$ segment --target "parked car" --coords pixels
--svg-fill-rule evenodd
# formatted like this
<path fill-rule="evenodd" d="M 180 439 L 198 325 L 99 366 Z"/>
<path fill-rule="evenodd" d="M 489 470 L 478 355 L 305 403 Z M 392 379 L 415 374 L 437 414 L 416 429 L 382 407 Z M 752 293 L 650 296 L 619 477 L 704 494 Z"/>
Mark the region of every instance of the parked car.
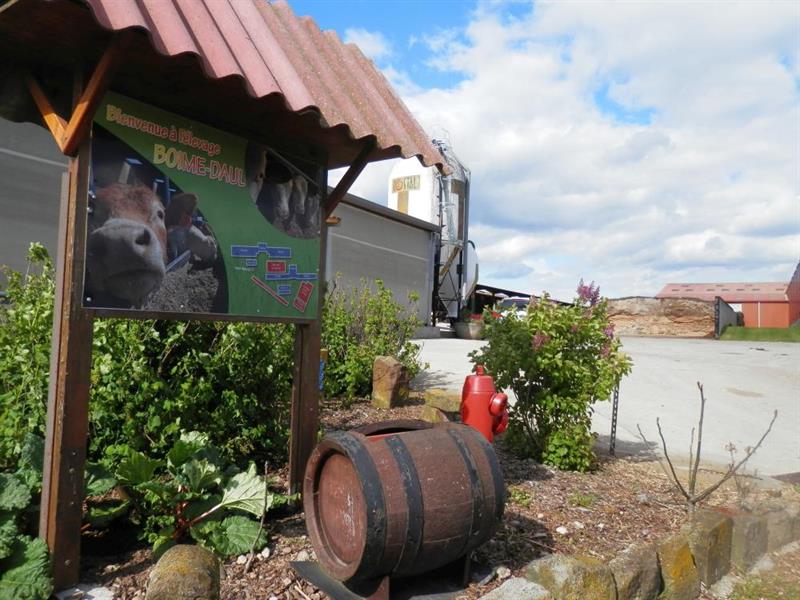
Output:
<path fill-rule="evenodd" d="M 506 310 L 513 310 L 518 317 L 524 317 L 527 313 L 527 308 L 530 301 L 530 297 L 512 296 L 501 300 L 498 304 L 499 308 Z"/>

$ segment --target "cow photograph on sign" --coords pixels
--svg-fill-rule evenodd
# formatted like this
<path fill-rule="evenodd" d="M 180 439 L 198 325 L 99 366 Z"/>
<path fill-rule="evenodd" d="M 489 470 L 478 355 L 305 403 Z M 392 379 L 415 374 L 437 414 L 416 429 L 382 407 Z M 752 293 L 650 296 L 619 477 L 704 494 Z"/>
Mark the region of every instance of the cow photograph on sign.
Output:
<path fill-rule="evenodd" d="M 96 115 L 93 132 L 85 275 L 83 300 L 86 307 L 147 313 L 201 314 L 303 319 L 317 308 L 319 288 L 320 176 L 318 167 L 297 167 L 267 147 L 239 138 L 117 94 L 109 93 Z"/>

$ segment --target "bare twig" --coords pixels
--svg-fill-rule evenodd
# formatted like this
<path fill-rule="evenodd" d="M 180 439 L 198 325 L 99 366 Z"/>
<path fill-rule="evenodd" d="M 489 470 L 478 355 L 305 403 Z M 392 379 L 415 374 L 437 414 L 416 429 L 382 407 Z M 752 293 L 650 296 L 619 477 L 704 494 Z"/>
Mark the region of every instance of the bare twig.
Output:
<path fill-rule="evenodd" d="M 706 499 L 735 474 L 760 447 L 771 431 L 779 412 L 775 410 L 769 425 L 755 446 L 746 449 L 744 457 L 736 464 L 733 453 L 733 444 L 729 445 L 729 450 L 731 454 L 731 463 L 727 470 L 718 481 L 700 492 L 696 493 L 697 476 L 700 466 L 705 405 L 706 400 L 702 383 L 697 383 L 701 398 L 700 416 L 697 431 L 697 444 L 694 446 L 694 427 L 692 431 L 689 453 L 689 461 L 688 492 L 678 478 L 673 464 L 668 452 L 666 441 L 658 417 L 656 422 L 665 458 L 669 468 L 669 473 L 660 460 L 659 464 L 664 472 L 685 499 L 688 512 L 692 515 L 696 505 Z M 637 423 L 638 434 L 646 444 L 650 444 Z"/>
<path fill-rule="evenodd" d="M 699 382 L 697 382 L 697 386 L 700 392 L 701 402 L 699 423 L 698 424 L 697 444 L 696 455 L 697 459 L 695 462 L 694 466 L 690 465 L 689 486 L 689 494 L 695 496 L 697 477 L 697 472 L 699 467 L 701 452 L 703 427 L 704 421 L 705 399 L 703 385 Z"/>
<path fill-rule="evenodd" d="M 255 556 L 256 547 L 265 527 L 265 523 L 267 510 L 267 505 L 269 493 L 268 484 L 268 461 L 265 461 L 264 466 L 265 493 L 264 500 L 264 504 L 260 521 L 260 524 L 258 532 L 254 540 L 246 563 L 244 567 L 244 574 L 248 573 Z"/>
<path fill-rule="evenodd" d="M 760 447 L 764 440 L 771 431 L 774 423 L 778 415 L 778 411 L 774 410 L 773 416 L 767 429 L 754 447 L 747 449 L 744 458 L 735 465 L 732 465 L 720 481 L 708 488 L 696 497 L 695 503 L 703 500 L 706 498 L 717 489 L 744 465 L 745 463 L 756 451 Z"/>
<path fill-rule="evenodd" d="M 693 469 L 693 458 L 694 444 L 695 428 L 693 427 L 691 431 L 690 443 L 689 452 L 689 472 L 691 473 Z M 697 462 L 699 463 L 699 459 Z M 690 483 L 691 486 L 691 480 Z"/>
<path fill-rule="evenodd" d="M 659 417 L 656 421 L 659 435 L 661 439 L 665 458 L 669 466 L 673 481 L 676 486 L 683 496 L 688 500 L 690 496 L 678 478 L 673 464 L 668 453 L 666 442 L 661 427 Z M 699 463 L 699 455 L 697 459 Z"/>
<path fill-rule="evenodd" d="M 644 435 L 639 425 L 637 423 L 637 428 L 640 438 L 644 441 L 645 445 L 649 447 L 656 444 L 650 442 Z M 664 474 L 667 479 L 672 480 L 671 476 L 664 464 L 664 462 L 660 459 L 658 459 L 658 463 Z"/>

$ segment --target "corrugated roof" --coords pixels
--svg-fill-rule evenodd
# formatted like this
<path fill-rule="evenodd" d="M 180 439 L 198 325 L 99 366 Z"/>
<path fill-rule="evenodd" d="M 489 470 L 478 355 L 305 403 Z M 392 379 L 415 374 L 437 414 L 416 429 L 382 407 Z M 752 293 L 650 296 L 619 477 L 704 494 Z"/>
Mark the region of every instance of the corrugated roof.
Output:
<path fill-rule="evenodd" d="M 784 302 L 788 301 L 787 289 L 789 284 L 780 282 L 753 283 L 734 282 L 730 283 L 667 283 L 656 296 L 656 298 L 691 298 L 705 300 L 713 300 L 717 297 L 721 297 L 725 302 L 737 304 L 751 302 Z"/>
<path fill-rule="evenodd" d="M 354 44 L 344 44 L 333 31 L 321 31 L 311 18 L 296 16 L 285 1 L 270 3 L 265 0 L 84 0 L 97 23 L 110 32 L 135 28 L 145 31 L 152 46 L 160 55 L 183 61 L 189 55 L 199 62 L 206 77 L 220 81 L 220 90 L 228 85 L 229 78 L 238 80 L 250 97 L 266 102 L 262 109 L 250 108 L 248 114 L 261 112 L 263 118 L 274 118 L 282 112 L 294 113 L 293 121 L 284 129 L 309 137 L 313 128 L 309 123 L 312 119 L 320 132 L 314 140 L 336 149 L 330 156 L 331 166 L 341 166 L 355 151 L 347 144 L 374 136 L 378 144 L 370 159 L 419 156 L 425 165 L 445 165 L 443 159 L 419 124 L 374 64 Z M 8 46 L 22 52 L 35 45 L 37 35 L 53 40 L 64 48 L 86 48 L 89 25 L 70 21 L 84 19 L 73 3 L 60 0 L 44 3 L 22 0 L 0 15 L 0 22 L 7 18 L 6 34 Z M 151 74 L 158 78 L 159 60 L 135 57 L 131 51 L 127 60 L 141 68 L 155 67 Z M 196 82 L 187 80 L 174 87 L 196 90 Z M 22 34 L 12 18 L 18 15 L 28 30 Z M 53 50 L 45 64 L 50 65 L 58 58 Z M 47 5 L 49 15 L 43 16 L 42 5 Z M 128 65 L 128 81 L 132 79 L 132 68 Z"/>

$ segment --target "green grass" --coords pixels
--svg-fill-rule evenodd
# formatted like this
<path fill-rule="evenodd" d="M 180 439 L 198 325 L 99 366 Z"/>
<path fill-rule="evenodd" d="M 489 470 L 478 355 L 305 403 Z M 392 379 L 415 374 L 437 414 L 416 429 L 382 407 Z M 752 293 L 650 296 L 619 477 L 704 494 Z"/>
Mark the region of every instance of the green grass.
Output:
<path fill-rule="evenodd" d="M 780 555 L 773 555 L 774 566 L 765 572 L 747 575 L 737 584 L 729 598 L 733 600 L 795 600 L 800 598 L 800 550 L 796 550 Z"/>
<path fill-rule="evenodd" d="M 723 333 L 721 337 L 722 340 L 738 341 L 756 341 L 779 342 L 800 342 L 800 325 L 794 325 L 787 328 L 748 328 L 737 326 L 728 326 Z"/>
<path fill-rule="evenodd" d="M 570 493 L 567 499 L 572 505 L 587 508 L 591 506 L 597 499 L 597 496 L 591 493 L 584 494 L 578 491 L 574 491 Z"/>

